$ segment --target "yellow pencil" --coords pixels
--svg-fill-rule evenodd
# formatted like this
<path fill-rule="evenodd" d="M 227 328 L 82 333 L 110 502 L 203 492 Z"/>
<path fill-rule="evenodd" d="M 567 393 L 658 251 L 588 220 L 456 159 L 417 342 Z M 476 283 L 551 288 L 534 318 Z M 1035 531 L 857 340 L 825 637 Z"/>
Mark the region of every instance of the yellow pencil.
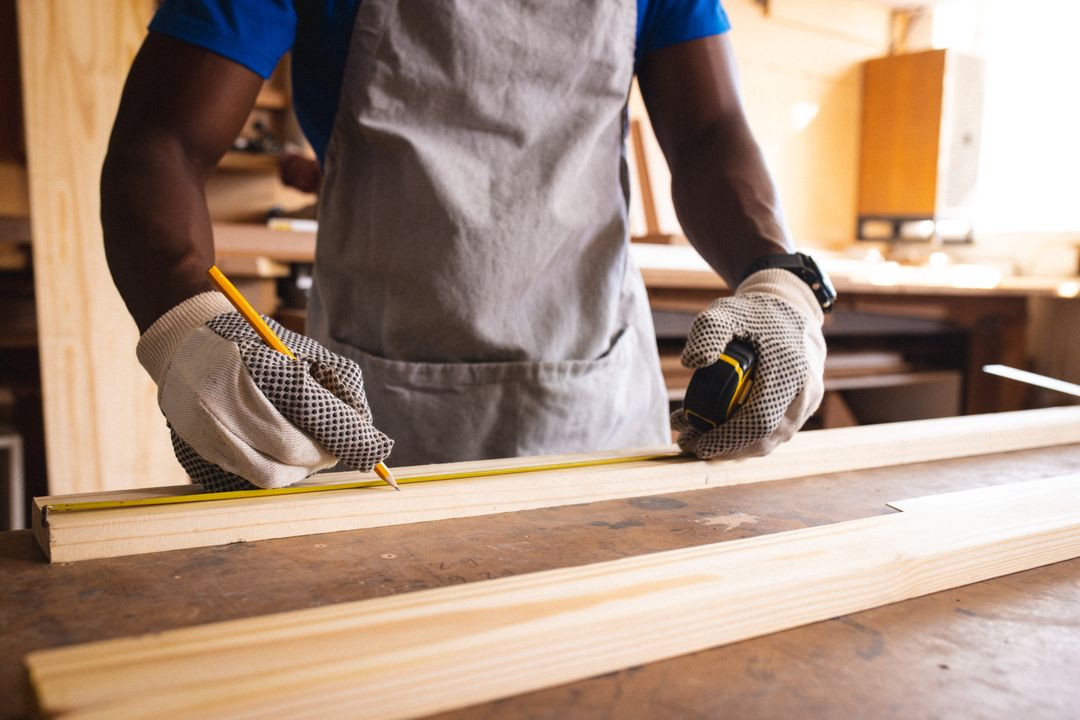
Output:
<path fill-rule="evenodd" d="M 207 272 L 208 276 L 268 346 L 292 359 L 297 359 L 293 352 L 282 342 L 232 283 L 216 266 L 212 265 Z"/>
<path fill-rule="evenodd" d="M 216 286 L 225 296 L 268 346 L 292 359 L 297 359 L 294 354 L 276 335 L 238 290 L 214 264 L 208 269 L 207 274 Z M 396 490 L 400 491 L 399 485 L 389 469 L 384 463 L 380 462 L 374 466 L 375 473 Z"/>

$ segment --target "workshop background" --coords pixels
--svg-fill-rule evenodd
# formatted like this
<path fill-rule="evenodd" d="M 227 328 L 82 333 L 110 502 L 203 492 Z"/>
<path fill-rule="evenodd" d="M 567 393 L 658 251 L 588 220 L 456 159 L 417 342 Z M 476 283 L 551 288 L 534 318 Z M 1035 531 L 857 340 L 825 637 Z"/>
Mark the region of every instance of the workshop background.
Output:
<path fill-rule="evenodd" d="M 1080 6 L 1052 1 L 957 0 L 923 3 L 858 0 L 726 0 L 749 118 L 779 186 L 793 238 L 831 273 L 841 298 L 825 329 L 830 349 L 824 403 L 813 426 L 829 427 L 1069 404 L 1074 399 L 982 373 L 983 364 L 1001 363 L 1080 383 L 1080 205 L 1077 201 L 1080 95 L 1075 93 Z M 124 78 L 157 4 L 151 0 L 0 1 L 0 371 L 0 527 L 20 527 L 30 496 L 186 483 L 173 454 L 151 382 L 134 358 L 136 331 L 106 271 L 99 219 L 98 178 Z M 302 328 L 314 246 L 312 196 L 286 188 L 278 180 L 278 151 L 288 146 L 307 151 L 290 110 L 287 57 L 261 93 L 247 128 L 209 183 L 208 194 L 216 226 L 218 262 L 256 305 L 292 328 Z M 671 401 L 678 403 L 689 377 L 677 361 L 691 318 L 724 288 L 683 239 L 668 194 L 668 172 L 635 89 L 631 96 L 627 156 L 632 170 L 634 254 L 650 291 Z"/>

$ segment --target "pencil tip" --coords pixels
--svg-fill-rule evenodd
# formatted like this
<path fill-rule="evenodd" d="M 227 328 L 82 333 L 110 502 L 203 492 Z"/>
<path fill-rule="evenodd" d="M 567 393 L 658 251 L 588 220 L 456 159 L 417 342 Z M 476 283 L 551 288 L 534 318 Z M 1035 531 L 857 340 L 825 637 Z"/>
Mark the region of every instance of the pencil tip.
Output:
<path fill-rule="evenodd" d="M 384 463 L 380 462 L 374 466 L 374 470 L 378 476 L 396 490 L 400 491 L 398 484 L 391 471 L 386 466 Z"/>

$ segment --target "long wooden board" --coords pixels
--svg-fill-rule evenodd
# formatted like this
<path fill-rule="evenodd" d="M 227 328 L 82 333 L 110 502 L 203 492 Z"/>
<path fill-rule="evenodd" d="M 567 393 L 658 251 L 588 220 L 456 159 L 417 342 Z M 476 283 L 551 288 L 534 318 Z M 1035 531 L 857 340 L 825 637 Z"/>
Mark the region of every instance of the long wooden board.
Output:
<path fill-rule="evenodd" d="M 183 481 L 184 475 L 173 456 L 170 438 L 158 408 L 154 384 L 135 358 L 138 331 L 111 280 L 105 257 L 100 218 L 100 177 L 110 132 L 127 72 L 144 37 L 157 4 L 151 0 L 92 0 L 84 3 L 59 0 L 18 0 L 18 19 L 36 304 L 49 489 L 54 493 L 109 490 Z"/>
<path fill-rule="evenodd" d="M 915 502 L 912 511 L 825 526 L 464 585 L 32 653 L 25 659 L 43 711 L 83 718 L 202 718 L 342 716 L 385 719 L 408 718 L 470 705 L 680 655 L 1080 556 L 1080 473 L 1065 477 L 953 494 L 944 503 Z"/>
<path fill-rule="evenodd" d="M 1080 406 L 807 432 L 801 433 L 768 456 L 738 461 L 643 462 L 521 475 L 506 475 L 409 485 L 400 493 L 381 487 L 291 496 L 251 498 L 187 505 L 172 505 L 51 514 L 43 526 L 41 508 L 49 503 L 192 493 L 191 486 L 35 499 L 33 526 L 38 541 L 52 562 L 64 562 L 452 518 L 742 484 L 1080 442 Z M 611 452 L 590 455 L 516 459 L 394 469 L 401 479 L 437 472 L 513 467 L 588 457 L 611 457 Z M 359 473 L 341 473 L 335 477 L 343 482 L 363 478 Z M 639 455 L 649 451 L 637 450 L 628 454 Z"/>

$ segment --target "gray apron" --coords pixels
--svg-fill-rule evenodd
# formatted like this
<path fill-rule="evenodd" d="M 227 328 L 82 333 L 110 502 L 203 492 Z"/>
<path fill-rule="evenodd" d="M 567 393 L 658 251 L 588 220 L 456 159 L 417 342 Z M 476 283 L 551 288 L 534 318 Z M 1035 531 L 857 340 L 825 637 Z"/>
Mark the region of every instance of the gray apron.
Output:
<path fill-rule="evenodd" d="M 325 160 L 309 332 L 332 350 L 359 362 L 376 425 L 397 441 L 389 462 L 400 465 L 665 444 L 670 442 L 666 394 L 660 371 L 651 317 L 641 277 L 627 255 L 627 173 L 623 149 L 625 105 L 632 74 L 636 16 L 634 0 L 363 0 L 357 13 L 339 107 Z"/>

